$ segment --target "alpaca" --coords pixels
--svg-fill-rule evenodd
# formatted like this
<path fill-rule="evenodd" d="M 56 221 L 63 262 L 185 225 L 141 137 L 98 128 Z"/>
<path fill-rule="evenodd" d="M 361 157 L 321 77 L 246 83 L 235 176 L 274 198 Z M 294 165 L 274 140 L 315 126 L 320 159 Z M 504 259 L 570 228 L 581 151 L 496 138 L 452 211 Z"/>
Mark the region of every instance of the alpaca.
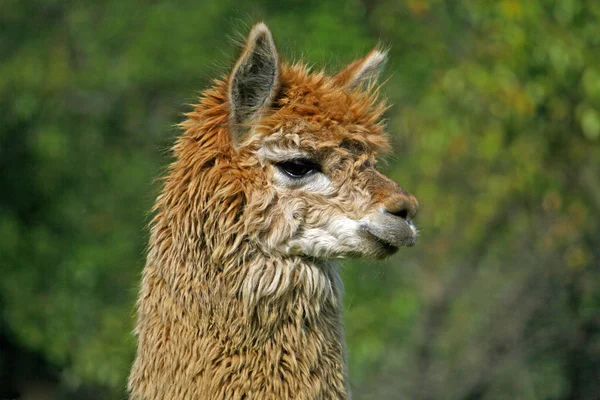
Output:
<path fill-rule="evenodd" d="M 127 386 L 132 399 L 349 399 L 342 317 L 342 285 L 335 259 L 350 257 L 388 257 L 402 245 L 412 246 L 418 235 L 412 221 L 418 208 L 415 198 L 375 168 L 376 155 L 390 146 L 383 131 L 382 114 L 387 107 L 377 99 L 377 88 L 373 83 L 386 57 L 377 48 L 333 76 L 311 72 L 304 64 L 281 64 L 271 33 L 261 22 L 252 28 L 243 50 L 230 75 L 203 93 L 200 102 L 181 125 L 184 131 L 173 148 L 175 159 L 168 171 L 162 192 L 157 199 L 138 304 L 137 353 Z"/>

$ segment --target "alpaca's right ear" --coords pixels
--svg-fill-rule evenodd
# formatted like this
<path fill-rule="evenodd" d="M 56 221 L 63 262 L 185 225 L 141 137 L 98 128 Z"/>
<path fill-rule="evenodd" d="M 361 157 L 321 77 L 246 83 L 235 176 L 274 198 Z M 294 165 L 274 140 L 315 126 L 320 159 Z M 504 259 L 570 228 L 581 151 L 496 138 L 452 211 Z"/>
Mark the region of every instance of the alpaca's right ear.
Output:
<path fill-rule="evenodd" d="M 229 88 L 228 92 L 230 132 L 234 144 L 239 144 L 241 138 L 248 128 L 248 123 L 257 120 L 264 111 L 271 105 L 279 83 L 279 63 L 277 51 L 272 35 L 265 23 L 257 23 L 252 29 L 247 39 L 245 47 L 232 72 L 229 79 Z"/>
<path fill-rule="evenodd" d="M 353 62 L 343 69 L 334 77 L 334 81 L 341 85 L 346 86 L 353 89 L 363 84 L 376 81 L 380 74 L 385 64 L 387 57 L 387 53 L 384 51 L 376 48 L 369 53 L 364 57 Z"/>

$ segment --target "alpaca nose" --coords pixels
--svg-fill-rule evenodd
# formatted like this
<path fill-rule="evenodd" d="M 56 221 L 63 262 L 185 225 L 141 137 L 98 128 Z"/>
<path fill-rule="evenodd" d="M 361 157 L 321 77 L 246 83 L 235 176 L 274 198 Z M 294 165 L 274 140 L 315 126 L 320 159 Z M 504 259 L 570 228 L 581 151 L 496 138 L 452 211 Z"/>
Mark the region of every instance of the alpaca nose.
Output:
<path fill-rule="evenodd" d="M 401 193 L 393 196 L 386 201 L 384 205 L 384 211 L 397 217 L 407 220 L 412 220 L 416 216 L 418 209 L 418 202 L 415 197 L 407 193 Z"/>

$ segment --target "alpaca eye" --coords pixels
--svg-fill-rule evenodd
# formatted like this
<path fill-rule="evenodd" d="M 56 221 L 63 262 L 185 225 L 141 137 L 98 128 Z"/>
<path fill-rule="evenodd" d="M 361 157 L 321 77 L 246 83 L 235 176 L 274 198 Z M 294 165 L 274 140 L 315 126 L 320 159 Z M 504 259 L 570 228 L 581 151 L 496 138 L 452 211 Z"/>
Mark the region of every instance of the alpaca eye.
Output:
<path fill-rule="evenodd" d="M 320 166 L 316 163 L 310 160 L 306 159 L 295 159 L 297 160 L 286 161 L 276 164 L 279 169 L 288 176 L 292 178 L 298 179 L 313 173 L 320 171 Z"/>

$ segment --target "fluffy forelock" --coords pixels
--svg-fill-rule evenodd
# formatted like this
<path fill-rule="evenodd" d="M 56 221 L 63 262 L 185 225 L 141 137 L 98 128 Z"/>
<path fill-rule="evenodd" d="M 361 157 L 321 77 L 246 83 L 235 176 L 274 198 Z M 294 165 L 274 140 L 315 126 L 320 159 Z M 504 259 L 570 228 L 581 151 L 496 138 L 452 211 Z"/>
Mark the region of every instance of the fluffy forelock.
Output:
<path fill-rule="evenodd" d="M 334 79 L 323 72 L 312 72 L 304 63 L 281 64 L 280 79 L 280 86 L 271 109 L 260 119 L 252 123 L 255 127 L 251 131 L 255 134 L 251 141 L 256 142 L 261 140 L 275 132 L 301 128 L 299 132 L 318 139 L 319 147 L 338 147 L 341 142 L 350 142 L 367 152 L 381 153 L 389 150 L 389 141 L 384 132 L 384 122 L 383 115 L 388 106 L 380 93 L 379 86 L 371 85 L 363 85 L 353 88 L 341 85 Z M 213 152 L 217 146 L 223 152 L 230 153 L 231 143 L 226 127 L 228 110 L 227 97 L 227 79 L 215 81 L 213 87 L 202 93 L 200 104 L 195 105 L 195 110 L 187 114 L 188 119 L 181 124 L 187 135 L 194 136 L 202 142 L 208 152 Z"/>
<path fill-rule="evenodd" d="M 389 147 L 388 139 L 384 133 L 383 114 L 387 108 L 385 102 L 380 99 L 378 87 L 374 86 L 351 88 L 339 85 L 334 79 L 321 72 L 313 72 L 304 64 L 285 65 L 281 67 L 280 80 L 280 88 L 272 112 L 257 122 L 257 132 L 264 137 L 278 131 L 295 130 L 301 135 L 308 135 L 320 147 L 338 147 L 343 142 L 354 142 L 356 146 L 367 152 L 385 152 Z"/>

